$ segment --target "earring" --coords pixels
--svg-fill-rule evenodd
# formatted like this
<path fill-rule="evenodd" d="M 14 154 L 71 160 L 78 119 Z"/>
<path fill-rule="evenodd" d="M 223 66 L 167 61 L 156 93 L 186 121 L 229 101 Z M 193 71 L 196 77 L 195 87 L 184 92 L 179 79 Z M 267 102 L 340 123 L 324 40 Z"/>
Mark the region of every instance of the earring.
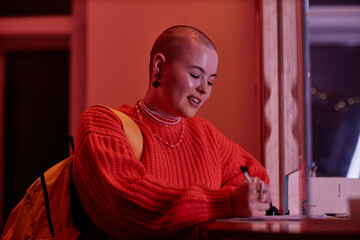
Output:
<path fill-rule="evenodd" d="M 157 73 L 155 75 L 156 80 L 152 83 L 154 87 L 154 88 L 158 88 L 160 86 L 160 82 L 157 80 L 160 79 L 160 75 L 161 74 Z"/>
<path fill-rule="evenodd" d="M 154 88 L 158 88 L 160 86 L 160 82 L 157 80 L 152 83 L 154 87 Z"/>

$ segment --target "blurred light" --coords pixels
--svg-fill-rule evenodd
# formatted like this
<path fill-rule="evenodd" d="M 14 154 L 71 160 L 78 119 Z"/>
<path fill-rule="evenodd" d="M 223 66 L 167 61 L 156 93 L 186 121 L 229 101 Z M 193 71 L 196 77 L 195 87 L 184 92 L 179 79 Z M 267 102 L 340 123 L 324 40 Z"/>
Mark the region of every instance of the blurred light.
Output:
<path fill-rule="evenodd" d="M 316 88 L 311 88 L 311 93 L 312 95 L 316 94 L 317 91 Z"/>
<path fill-rule="evenodd" d="M 341 108 L 345 107 L 345 102 L 344 101 L 340 101 L 338 104 L 339 108 Z"/>
<path fill-rule="evenodd" d="M 325 93 L 321 93 L 320 95 L 320 99 L 325 100 L 327 98 L 327 94 Z"/>
<path fill-rule="evenodd" d="M 355 102 L 354 98 L 349 98 L 348 100 L 348 104 L 351 105 L 355 103 Z"/>

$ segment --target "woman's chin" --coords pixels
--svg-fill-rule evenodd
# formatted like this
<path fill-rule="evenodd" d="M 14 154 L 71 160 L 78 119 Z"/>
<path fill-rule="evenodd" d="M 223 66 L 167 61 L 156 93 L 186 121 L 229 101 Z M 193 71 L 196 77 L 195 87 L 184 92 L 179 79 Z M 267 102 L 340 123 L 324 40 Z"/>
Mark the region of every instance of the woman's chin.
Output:
<path fill-rule="evenodd" d="M 184 116 L 182 117 L 185 117 L 190 118 L 195 116 L 197 112 L 198 111 L 188 111 L 183 113 Z"/>

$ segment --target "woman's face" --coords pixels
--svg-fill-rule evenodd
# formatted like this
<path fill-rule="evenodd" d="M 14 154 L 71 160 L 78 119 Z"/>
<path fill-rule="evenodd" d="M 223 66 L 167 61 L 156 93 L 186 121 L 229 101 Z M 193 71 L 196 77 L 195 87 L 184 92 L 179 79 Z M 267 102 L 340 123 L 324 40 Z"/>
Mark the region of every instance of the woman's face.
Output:
<path fill-rule="evenodd" d="M 162 106 L 159 108 L 165 113 L 172 116 L 193 117 L 197 111 L 207 100 L 210 96 L 213 82 L 216 76 L 218 61 L 218 57 L 216 51 L 206 47 L 198 43 L 193 43 L 174 59 L 166 62 L 163 69 L 161 80 L 161 85 L 163 97 Z"/>

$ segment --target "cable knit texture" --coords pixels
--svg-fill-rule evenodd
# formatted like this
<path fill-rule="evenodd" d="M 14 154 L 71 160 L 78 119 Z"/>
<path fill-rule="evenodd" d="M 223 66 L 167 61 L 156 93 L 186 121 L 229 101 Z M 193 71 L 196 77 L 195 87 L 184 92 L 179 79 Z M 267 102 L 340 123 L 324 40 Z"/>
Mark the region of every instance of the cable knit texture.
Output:
<path fill-rule="evenodd" d="M 252 176 L 257 176 L 269 184 L 269 179 L 264 169 L 258 161 L 240 147 L 225 137 L 209 122 L 199 117 L 184 118 L 185 131 L 181 143 L 174 148 L 170 148 L 154 137 L 154 133 L 170 143 L 176 143 L 181 135 L 182 126 L 181 122 L 173 126 L 161 125 L 148 118 L 141 110 L 142 121 L 140 121 L 135 107 L 124 105 L 117 108 L 132 118 L 140 128 L 144 138 L 144 149 L 141 162 L 136 159 L 123 131 L 121 122 L 113 112 L 101 107 L 92 107 L 85 111 L 82 116 L 78 132 L 73 168 L 73 174 L 74 184 L 80 200 L 88 217 L 98 226 L 111 237 L 118 239 L 127 239 L 172 238 L 186 235 L 194 226 L 215 218 L 232 217 L 230 198 L 230 186 L 236 186 L 244 180 L 244 176 L 240 170 L 240 166 L 247 165 Z"/>

